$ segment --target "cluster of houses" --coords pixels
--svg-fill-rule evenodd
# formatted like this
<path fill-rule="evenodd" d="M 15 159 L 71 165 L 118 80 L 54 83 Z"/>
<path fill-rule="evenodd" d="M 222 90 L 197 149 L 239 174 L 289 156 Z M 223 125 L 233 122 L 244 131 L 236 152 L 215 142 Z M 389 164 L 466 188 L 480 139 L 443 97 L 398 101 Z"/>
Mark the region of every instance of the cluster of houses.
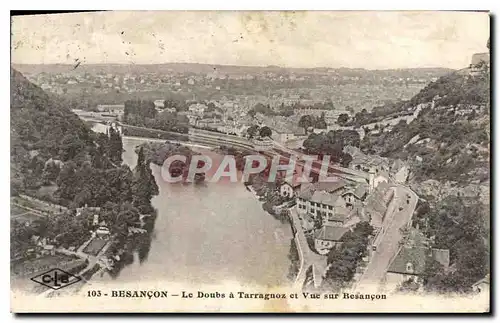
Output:
<path fill-rule="evenodd" d="M 27 256 L 31 256 L 36 258 L 45 256 L 50 255 L 55 255 L 55 252 L 56 248 L 52 241 L 49 239 L 45 237 L 41 237 L 37 235 L 33 235 L 31 238 L 32 244 L 33 242 L 34 247 L 27 249 L 26 252 Z"/>
<path fill-rule="evenodd" d="M 342 179 L 332 182 L 301 183 L 293 180 L 286 180 L 281 183 L 279 189 L 280 195 L 285 199 L 295 201 L 295 207 L 303 228 L 308 233 L 314 238 L 314 248 L 317 253 L 325 255 L 333 248 L 338 248 L 343 242 L 344 235 L 352 229 L 358 222 L 366 221 L 371 224 L 375 232 L 369 252 L 375 250 L 378 234 L 382 231 L 387 210 L 394 196 L 392 185 L 405 182 L 408 175 L 407 165 L 396 161 L 389 165 L 384 159 L 376 160 L 354 160 L 354 169 L 362 169 L 369 168 L 370 178 L 365 182 L 355 182 Z M 421 288 L 424 274 L 429 262 L 434 261 L 441 265 L 445 272 L 452 271 L 454 266 L 450 266 L 450 250 L 444 249 L 432 248 L 432 241 L 428 238 L 417 228 L 407 226 L 397 250 L 390 262 L 384 280 L 386 287 L 390 289 L 396 289 L 404 283 L 414 283 L 417 288 Z M 472 290 L 477 292 L 486 291 L 489 287 L 489 275 L 472 285 Z"/>
<path fill-rule="evenodd" d="M 343 236 L 357 223 L 363 221 L 370 222 L 376 231 L 380 230 L 388 205 L 392 198 L 393 192 L 388 183 L 388 179 L 379 174 L 374 178 L 370 177 L 371 181 L 361 182 L 353 182 L 341 179 L 333 182 L 300 183 L 292 181 L 284 181 L 280 187 L 280 195 L 285 198 L 295 200 L 295 207 L 303 226 L 305 230 L 312 233 L 314 237 L 314 243 L 316 251 L 321 254 L 326 254 L 333 248 L 341 245 Z"/>

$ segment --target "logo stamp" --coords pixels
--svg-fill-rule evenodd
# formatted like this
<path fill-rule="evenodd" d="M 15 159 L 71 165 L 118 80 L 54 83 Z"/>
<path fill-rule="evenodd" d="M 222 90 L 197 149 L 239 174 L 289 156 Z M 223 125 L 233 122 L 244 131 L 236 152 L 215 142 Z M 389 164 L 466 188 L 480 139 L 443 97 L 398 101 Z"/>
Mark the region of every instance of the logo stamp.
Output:
<path fill-rule="evenodd" d="M 63 288 L 78 282 L 82 280 L 80 277 L 76 276 L 57 268 L 55 268 L 34 277 L 31 280 L 55 290 Z"/>

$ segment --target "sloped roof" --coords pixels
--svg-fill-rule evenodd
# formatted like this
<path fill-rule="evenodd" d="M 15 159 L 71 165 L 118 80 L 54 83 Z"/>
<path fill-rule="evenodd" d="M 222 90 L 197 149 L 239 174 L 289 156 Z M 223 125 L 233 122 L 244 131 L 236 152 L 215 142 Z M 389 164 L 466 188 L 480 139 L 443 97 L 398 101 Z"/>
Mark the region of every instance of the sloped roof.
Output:
<path fill-rule="evenodd" d="M 410 247 L 406 246 L 401 248 L 398 254 L 389 267 L 388 272 L 419 275 L 423 273 L 425 269 L 426 261 L 431 258 L 433 258 L 446 268 L 449 266 L 449 250 L 445 249 L 436 249 L 423 246 Z M 411 263 L 413 267 L 413 272 L 408 271 L 407 264 Z"/>
<path fill-rule="evenodd" d="M 345 187 L 348 183 L 344 180 L 340 179 L 340 180 L 332 182 L 318 182 L 314 184 L 314 188 L 319 191 L 333 192 L 336 191 L 341 188 Z"/>
<path fill-rule="evenodd" d="M 299 197 L 305 200 L 307 200 L 311 199 L 312 195 L 313 195 L 314 191 L 312 187 L 313 186 L 303 186 L 298 195 Z"/>
<path fill-rule="evenodd" d="M 368 191 L 368 185 L 366 184 L 359 184 L 355 189 L 353 193 L 358 199 L 361 199 Z"/>
<path fill-rule="evenodd" d="M 343 227 L 339 227 L 326 225 L 321 228 L 321 230 L 317 231 L 315 237 L 317 239 L 337 242 L 341 241 L 342 236 L 350 229 Z"/>
<path fill-rule="evenodd" d="M 286 184 L 290 185 L 292 188 L 296 188 L 300 187 L 302 183 L 299 182 L 295 180 L 285 180 L 283 184 L 283 185 Z"/>
<path fill-rule="evenodd" d="M 424 247 L 402 247 L 397 255 L 389 267 L 388 272 L 404 274 L 408 274 L 419 275 L 423 273 L 425 268 L 426 259 L 428 256 L 428 248 Z M 412 271 L 408 271 L 407 264 L 411 264 L 413 269 Z"/>
<path fill-rule="evenodd" d="M 378 196 L 376 195 L 378 194 L 372 194 L 367 201 L 366 207 L 365 208 L 368 213 L 373 214 L 375 213 L 383 217 L 387 209 L 387 207 L 384 202 L 382 197 Z"/>
<path fill-rule="evenodd" d="M 339 221 L 344 222 L 350 217 L 351 213 L 347 208 L 340 207 L 336 207 L 334 212 L 333 215 L 328 215 L 326 225 L 327 225 L 331 222 L 337 222 Z"/>
<path fill-rule="evenodd" d="M 320 203 L 326 205 L 335 206 L 335 203 L 339 197 L 341 196 L 332 194 L 322 191 L 314 191 L 313 195 L 312 193 L 311 201 L 318 203 Z"/>

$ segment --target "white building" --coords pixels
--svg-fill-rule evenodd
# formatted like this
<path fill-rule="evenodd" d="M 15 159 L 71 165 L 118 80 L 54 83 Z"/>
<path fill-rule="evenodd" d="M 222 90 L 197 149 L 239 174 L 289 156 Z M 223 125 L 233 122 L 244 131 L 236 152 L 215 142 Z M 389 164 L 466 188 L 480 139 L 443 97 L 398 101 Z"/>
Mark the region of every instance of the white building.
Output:
<path fill-rule="evenodd" d="M 195 104 L 191 104 L 188 109 L 191 114 L 200 116 L 202 117 L 204 113 L 207 108 L 207 106 L 203 104 L 197 103 Z"/>
<path fill-rule="evenodd" d="M 97 236 L 102 238 L 107 237 L 110 235 L 110 232 L 108 228 L 104 226 L 101 226 L 95 231 L 96 235 Z"/>
<path fill-rule="evenodd" d="M 282 197 L 291 199 L 296 197 L 299 192 L 302 183 L 286 181 L 280 185 L 280 194 Z"/>

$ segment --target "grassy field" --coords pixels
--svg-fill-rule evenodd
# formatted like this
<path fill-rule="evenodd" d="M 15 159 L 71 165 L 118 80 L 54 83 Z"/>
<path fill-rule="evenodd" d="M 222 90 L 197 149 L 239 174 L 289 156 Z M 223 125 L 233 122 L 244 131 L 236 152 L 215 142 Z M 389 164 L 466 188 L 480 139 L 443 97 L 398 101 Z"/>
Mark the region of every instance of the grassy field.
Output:
<path fill-rule="evenodd" d="M 103 239 L 95 237 L 84 249 L 83 252 L 96 256 L 105 245 L 107 241 Z"/>

